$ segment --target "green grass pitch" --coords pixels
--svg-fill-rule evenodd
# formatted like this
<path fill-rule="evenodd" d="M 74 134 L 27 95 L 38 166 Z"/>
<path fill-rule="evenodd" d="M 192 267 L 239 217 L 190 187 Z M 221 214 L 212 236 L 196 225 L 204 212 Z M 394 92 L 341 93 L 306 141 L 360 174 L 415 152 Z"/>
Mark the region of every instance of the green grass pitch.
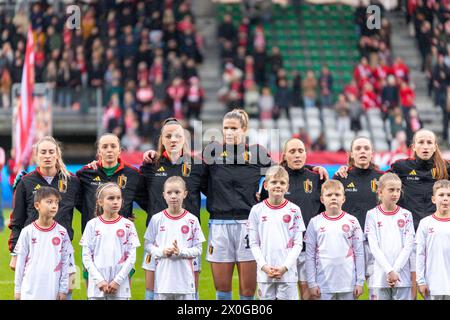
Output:
<path fill-rule="evenodd" d="M 10 259 L 7 242 L 11 231 L 6 227 L 4 231 L 0 233 L 0 300 L 9 300 L 14 299 L 14 273 L 9 267 L 9 261 Z M 136 214 L 137 218 L 135 223 L 142 246 L 137 249 L 137 259 L 135 267 L 136 271 L 132 279 L 132 300 L 143 300 L 145 293 L 145 278 L 144 271 L 141 267 L 143 256 L 143 247 L 144 239 L 146 214 L 141 210 L 136 210 Z M 81 219 L 80 213 L 76 212 L 73 221 L 73 225 L 75 232 L 73 243 L 75 254 L 75 258 L 78 272 L 77 277 L 76 288 L 73 292 L 73 300 L 87 300 L 85 283 L 81 278 L 82 261 L 81 260 L 81 247 L 78 245 L 81 237 L 81 229 L 80 225 Z M 204 241 L 202 259 L 202 269 L 199 281 L 199 294 L 201 300 L 215 300 L 215 292 L 210 265 L 206 262 L 205 257 L 207 242 Z M 201 211 L 202 228 L 206 239 L 208 236 L 208 227 L 207 223 L 209 215 L 205 209 Z M 233 280 L 233 299 L 239 299 L 237 270 L 235 270 Z M 10 210 L 4 210 L 5 221 L 6 223 L 9 216 Z M 360 299 L 367 299 L 367 289 L 364 293 Z"/>

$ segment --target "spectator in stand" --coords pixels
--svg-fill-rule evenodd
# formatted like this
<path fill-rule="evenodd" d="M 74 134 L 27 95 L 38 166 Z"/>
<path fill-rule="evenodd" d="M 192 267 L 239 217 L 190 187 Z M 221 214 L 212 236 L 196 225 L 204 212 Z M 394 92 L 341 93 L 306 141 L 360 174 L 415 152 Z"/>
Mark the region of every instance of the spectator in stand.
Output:
<path fill-rule="evenodd" d="M 416 132 L 422 128 L 422 121 L 420 120 L 418 112 L 416 108 L 411 108 L 409 112 L 409 124 L 407 127 L 407 141 L 409 146 L 412 141 L 413 137 Z"/>
<path fill-rule="evenodd" d="M 303 79 L 302 86 L 304 104 L 305 108 L 310 108 L 316 106 L 317 90 L 317 81 L 315 77 L 314 73 L 312 70 L 308 70 L 305 79 Z"/>
<path fill-rule="evenodd" d="M 346 98 L 344 94 L 340 94 L 336 103 L 334 107 L 336 114 L 336 128 L 341 146 L 340 149 L 344 150 L 344 140 L 343 138 L 345 133 L 350 130 L 350 115 L 349 104 L 347 103 Z"/>
<path fill-rule="evenodd" d="M 183 104 L 185 100 L 186 90 L 183 81 L 181 77 L 177 77 L 173 79 L 171 85 L 167 89 L 167 95 L 166 97 L 167 101 L 167 105 L 177 119 L 184 119 L 184 108 Z"/>
<path fill-rule="evenodd" d="M 255 52 L 253 54 L 254 59 L 255 77 L 256 83 L 260 86 L 264 86 L 266 83 L 266 78 L 265 69 L 267 62 L 267 58 L 264 46 L 259 46 L 255 48 Z"/>
<path fill-rule="evenodd" d="M 139 122 L 136 118 L 136 115 L 132 109 L 126 109 L 125 114 L 125 126 L 126 130 L 124 134 L 121 139 L 121 144 L 127 151 L 132 152 L 139 150 L 140 144 L 141 144 L 141 140 L 138 135 Z"/>
<path fill-rule="evenodd" d="M 113 94 L 109 103 L 104 113 L 103 120 L 103 128 L 106 132 L 110 133 L 114 133 L 116 135 L 120 137 L 123 131 L 123 117 L 119 102 L 119 98 L 117 94 Z"/>
<path fill-rule="evenodd" d="M 144 105 L 149 105 L 151 104 L 154 97 L 154 95 L 153 90 L 151 86 L 148 82 L 147 79 L 144 78 L 140 80 L 138 90 L 137 88 L 136 95 L 136 100 L 140 107 L 138 108 L 142 109 Z"/>
<path fill-rule="evenodd" d="M 320 92 L 320 99 L 321 107 L 331 107 L 333 102 L 332 88 L 333 84 L 333 78 L 329 69 L 325 64 L 322 68 L 321 73 L 319 78 Z"/>
<path fill-rule="evenodd" d="M 429 54 L 430 54 L 431 50 L 431 46 L 432 34 L 431 25 L 429 21 L 423 21 L 418 35 L 417 36 L 417 40 L 422 60 L 421 71 L 423 72 L 425 71 L 426 59 Z"/>
<path fill-rule="evenodd" d="M 392 66 L 392 72 L 396 77 L 396 78 L 400 79 L 404 81 L 409 81 L 409 69 L 405 63 L 403 61 L 401 57 L 397 57 L 393 65 Z"/>
<path fill-rule="evenodd" d="M 191 59 L 187 59 L 186 63 L 183 66 L 183 77 L 182 75 L 183 80 L 188 81 L 190 78 L 195 77 L 199 77 L 197 70 L 197 68 L 196 63 L 194 59 L 190 58 Z"/>
<path fill-rule="evenodd" d="M 374 93 L 373 87 L 371 83 L 368 82 L 364 85 L 361 98 L 363 109 L 366 111 L 372 108 L 380 108 L 380 104 L 377 97 L 375 91 Z"/>
<path fill-rule="evenodd" d="M 192 114 L 196 120 L 200 120 L 200 115 L 202 108 L 204 100 L 205 94 L 203 89 L 200 85 L 199 78 L 197 77 L 192 77 L 189 79 L 189 83 L 186 96 L 187 106 L 187 111 L 186 118 L 190 120 L 191 116 Z"/>
<path fill-rule="evenodd" d="M 57 75 L 57 85 L 58 107 L 70 107 L 71 103 L 71 93 L 69 88 L 70 78 L 71 77 L 69 65 L 65 60 L 61 60 L 59 64 Z"/>
<path fill-rule="evenodd" d="M 236 30 L 232 22 L 232 16 L 229 14 L 225 14 L 223 17 L 223 22 L 219 25 L 218 30 L 218 35 L 219 41 L 222 46 L 222 49 L 225 45 L 225 41 L 228 41 L 232 43 L 235 39 L 236 34 Z"/>
<path fill-rule="evenodd" d="M 124 94 L 124 96 L 123 109 L 126 110 L 131 109 L 138 117 L 142 109 L 138 108 L 138 106 L 136 102 L 135 96 L 132 91 L 128 90 L 126 90 Z"/>
<path fill-rule="evenodd" d="M 285 110 L 287 119 L 291 119 L 289 110 L 291 106 L 292 100 L 292 95 L 287 82 L 285 79 L 281 79 L 278 83 L 278 87 L 275 96 L 275 107 L 273 111 L 273 116 L 274 120 L 277 120 L 280 116 L 282 111 Z"/>
<path fill-rule="evenodd" d="M 407 125 L 407 132 L 411 131 L 411 126 L 410 128 L 411 123 L 410 118 L 410 110 L 415 107 L 415 103 L 414 102 L 415 97 L 414 86 L 410 86 L 406 81 L 402 81 L 400 85 L 400 92 L 399 90 L 400 98 L 400 103 L 405 121 Z M 408 138 L 413 138 L 411 137 L 413 136 L 409 137 Z"/>
<path fill-rule="evenodd" d="M 352 95 L 356 98 L 360 97 L 359 96 L 359 89 L 355 79 L 352 79 L 349 84 L 346 85 L 344 89 L 344 93 L 349 101 L 350 99 L 350 95 Z"/>
<path fill-rule="evenodd" d="M 257 118 L 259 114 L 259 103 L 260 95 L 259 90 L 255 82 L 251 82 L 251 83 L 246 89 L 244 95 L 244 110 L 246 111 L 250 118 Z"/>
<path fill-rule="evenodd" d="M 303 103 L 302 86 L 302 80 L 300 72 L 296 70 L 294 70 L 292 74 L 292 105 L 296 107 L 304 107 Z"/>
<path fill-rule="evenodd" d="M 325 134 L 322 132 L 317 139 L 312 145 L 311 147 L 311 151 L 324 151 L 328 148 L 326 148 L 326 143 Z"/>
<path fill-rule="evenodd" d="M 10 106 L 10 94 L 12 85 L 12 81 L 11 76 L 9 70 L 5 67 L 0 73 L 0 87 L 1 101 L 0 101 L 3 108 L 8 109 Z"/>
<path fill-rule="evenodd" d="M 159 100 L 163 100 L 165 99 L 166 91 L 166 83 L 165 83 L 162 75 L 160 74 L 158 74 L 155 79 L 152 86 L 154 95 L 154 98 Z"/>
<path fill-rule="evenodd" d="M 357 84 L 360 89 L 362 88 L 365 82 L 367 82 L 372 75 L 372 71 L 370 66 L 366 57 L 362 57 L 360 63 L 355 67 L 353 75 L 355 80 Z"/>
<path fill-rule="evenodd" d="M 261 120 L 268 120 L 273 118 L 273 112 L 275 105 L 275 101 L 273 96 L 269 87 L 263 87 L 259 101 L 259 105 L 260 113 Z"/>
<path fill-rule="evenodd" d="M 373 72 L 372 73 L 376 90 L 377 92 L 381 92 L 383 87 L 383 81 L 385 85 L 387 78 L 391 73 L 391 68 L 387 65 L 386 65 L 384 60 L 380 60 L 378 64 L 373 68 Z"/>
<path fill-rule="evenodd" d="M 358 5 L 354 13 L 354 20 L 356 29 L 356 33 L 358 37 L 360 37 L 362 29 L 363 29 L 366 23 L 366 13 L 367 9 L 362 0 L 358 0 Z"/>
<path fill-rule="evenodd" d="M 240 69 L 241 71 L 245 70 L 246 49 L 246 47 L 242 46 L 238 46 L 240 47 L 237 47 L 236 54 L 233 59 L 233 65 Z"/>
<path fill-rule="evenodd" d="M 433 73 L 433 81 L 437 105 L 442 109 L 443 113 L 443 138 L 449 145 L 448 126 L 448 122 L 450 118 L 450 107 L 448 101 L 450 94 L 449 90 L 450 84 L 450 67 L 444 64 L 444 55 L 440 53 L 438 56 L 438 61 L 434 68 Z"/>
<path fill-rule="evenodd" d="M 389 113 L 391 112 L 393 108 L 397 107 L 399 104 L 399 90 L 397 86 L 395 78 L 393 75 L 389 75 L 387 79 L 387 84 L 382 88 L 381 97 L 382 109 L 385 113 Z"/>
<path fill-rule="evenodd" d="M 361 123 L 361 117 L 364 113 L 360 102 L 355 95 L 350 93 L 351 94 L 347 95 L 349 111 L 350 123 L 350 129 L 355 132 L 356 135 L 362 128 Z"/>
<path fill-rule="evenodd" d="M 406 127 L 403 116 L 403 113 L 400 107 L 395 107 L 389 115 L 388 118 L 390 125 L 391 132 L 390 133 L 392 137 L 393 138 L 397 137 L 397 133 L 400 131 L 406 131 Z"/>
<path fill-rule="evenodd" d="M 280 50 L 278 47 L 274 46 L 271 50 L 271 54 L 269 55 L 268 62 L 270 66 L 269 85 L 272 87 L 276 86 L 275 85 L 275 80 L 278 70 L 283 67 L 283 58 L 281 54 Z"/>

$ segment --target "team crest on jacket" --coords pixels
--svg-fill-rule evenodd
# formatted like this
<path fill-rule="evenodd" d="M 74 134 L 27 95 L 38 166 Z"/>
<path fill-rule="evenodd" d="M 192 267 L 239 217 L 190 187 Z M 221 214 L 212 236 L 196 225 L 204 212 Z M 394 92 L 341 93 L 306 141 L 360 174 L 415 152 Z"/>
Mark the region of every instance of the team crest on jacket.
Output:
<path fill-rule="evenodd" d="M 431 170 L 431 174 L 434 180 L 435 178 L 436 180 L 436 170 L 437 172 L 436 168 L 432 168 Z"/>
<path fill-rule="evenodd" d="M 187 225 L 183 225 L 181 228 L 181 232 L 184 234 L 187 234 L 189 231 L 189 227 Z"/>
<path fill-rule="evenodd" d="M 124 189 L 126 187 L 127 181 L 127 177 L 123 174 L 118 177 L 117 184 L 118 184 L 120 188 Z"/>
<path fill-rule="evenodd" d="M 405 221 L 403 219 L 399 219 L 397 222 L 398 226 L 401 228 L 403 228 L 405 225 Z"/>
<path fill-rule="evenodd" d="M 52 243 L 54 246 L 58 246 L 59 245 L 61 241 L 59 237 L 54 237 L 52 240 Z"/>
<path fill-rule="evenodd" d="M 118 229 L 116 233 L 119 238 L 122 238 L 125 234 L 125 233 L 123 229 Z"/>
<path fill-rule="evenodd" d="M 182 168 L 182 176 L 185 177 L 189 177 L 191 172 L 191 164 L 189 163 L 183 163 Z"/>
<path fill-rule="evenodd" d="M 371 186 L 371 188 L 372 192 L 376 193 L 377 191 L 377 179 L 372 179 L 370 184 Z"/>
<path fill-rule="evenodd" d="M 58 182 L 58 189 L 60 193 L 66 193 L 67 191 L 67 181 L 63 179 L 60 179 Z"/>
<path fill-rule="evenodd" d="M 283 220 L 285 223 L 289 223 L 291 220 L 291 216 L 287 214 L 283 216 Z"/>
<path fill-rule="evenodd" d="M 342 224 L 342 228 L 343 232 L 347 233 L 348 232 L 350 231 L 350 228 L 348 224 L 344 224 L 343 226 Z"/>
<path fill-rule="evenodd" d="M 313 185 L 312 181 L 308 179 L 307 180 L 303 182 L 304 189 L 305 193 L 312 193 Z"/>
<path fill-rule="evenodd" d="M 244 161 L 246 162 L 250 162 L 252 155 L 250 151 L 245 151 L 243 155 Z"/>

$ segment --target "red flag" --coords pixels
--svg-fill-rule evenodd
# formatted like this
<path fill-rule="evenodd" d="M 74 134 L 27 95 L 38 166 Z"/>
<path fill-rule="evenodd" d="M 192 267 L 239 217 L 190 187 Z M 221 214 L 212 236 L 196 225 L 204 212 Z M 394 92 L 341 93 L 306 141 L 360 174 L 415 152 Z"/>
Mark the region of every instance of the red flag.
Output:
<path fill-rule="evenodd" d="M 28 162 L 30 158 L 35 135 L 35 125 L 33 100 L 34 80 L 35 45 L 31 26 L 28 31 L 25 58 L 24 62 L 21 82 L 20 95 L 15 116 L 14 139 L 14 145 L 16 154 L 15 161 L 15 168 L 18 169 L 22 168 L 24 163 Z"/>

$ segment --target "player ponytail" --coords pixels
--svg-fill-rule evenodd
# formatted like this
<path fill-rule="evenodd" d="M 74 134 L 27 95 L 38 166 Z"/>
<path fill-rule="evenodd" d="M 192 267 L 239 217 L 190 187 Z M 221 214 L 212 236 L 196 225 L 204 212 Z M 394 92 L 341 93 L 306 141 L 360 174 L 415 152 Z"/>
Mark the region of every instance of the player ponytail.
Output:
<path fill-rule="evenodd" d="M 117 183 L 111 182 L 107 182 L 109 183 L 100 184 L 96 191 L 96 202 L 94 216 L 97 217 L 102 215 L 103 213 L 103 209 L 99 204 L 99 200 L 103 199 L 104 190 L 112 188 L 117 188 L 121 193 L 121 189 Z"/>

